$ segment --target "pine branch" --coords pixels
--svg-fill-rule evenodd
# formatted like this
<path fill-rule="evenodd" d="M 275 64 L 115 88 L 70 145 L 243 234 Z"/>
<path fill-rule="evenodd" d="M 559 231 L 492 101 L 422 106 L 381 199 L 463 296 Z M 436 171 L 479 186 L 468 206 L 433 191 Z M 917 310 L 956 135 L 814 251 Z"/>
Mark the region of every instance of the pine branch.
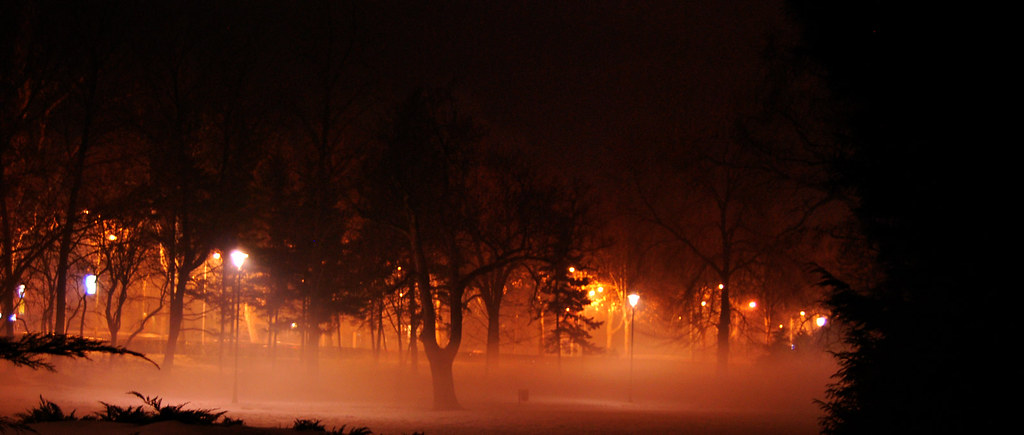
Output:
<path fill-rule="evenodd" d="M 16 340 L 8 337 L 0 337 L 0 359 L 9 361 L 16 366 L 23 366 L 35 369 L 45 369 L 49 371 L 55 371 L 54 366 L 44 358 L 47 356 L 57 356 L 89 359 L 88 354 L 94 352 L 115 355 L 127 355 L 140 358 L 160 368 L 157 364 L 141 353 L 129 350 L 123 347 L 107 345 L 101 340 L 66 335 L 30 333 L 23 336 Z"/>

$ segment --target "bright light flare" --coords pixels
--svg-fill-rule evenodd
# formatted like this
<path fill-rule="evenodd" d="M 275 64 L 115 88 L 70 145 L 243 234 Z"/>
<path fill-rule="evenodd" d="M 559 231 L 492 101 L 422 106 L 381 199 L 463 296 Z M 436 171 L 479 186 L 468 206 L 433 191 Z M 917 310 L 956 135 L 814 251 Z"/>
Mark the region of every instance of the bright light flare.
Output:
<path fill-rule="evenodd" d="M 230 255 L 232 263 L 239 271 L 249 255 L 239 250 L 233 250 Z"/>
<path fill-rule="evenodd" d="M 815 323 L 818 327 L 822 327 L 826 325 L 827 321 L 826 317 L 822 316 L 820 316 L 815 318 Z"/>
<path fill-rule="evenodd" d="M 635 308 L 639 300 L 640 296 L 635 293 L 633 293 L 628 295 L 628 300 L 631 307 Z"/>
<path fill-rule="evenodd" d="M 90 274 L 85 276 L 84 280 L 85 290 L 86 295 L 95 295 L 97 292 L 98 286 L 97 282 L 97 278 L 94 274 Z"/>
<path fill-rule="evenodd" d="M 757 305 L 756 301 L 751 301 L 748 303 L 748 307 L 751 309 L 755 309 L 757 306 Z"/>

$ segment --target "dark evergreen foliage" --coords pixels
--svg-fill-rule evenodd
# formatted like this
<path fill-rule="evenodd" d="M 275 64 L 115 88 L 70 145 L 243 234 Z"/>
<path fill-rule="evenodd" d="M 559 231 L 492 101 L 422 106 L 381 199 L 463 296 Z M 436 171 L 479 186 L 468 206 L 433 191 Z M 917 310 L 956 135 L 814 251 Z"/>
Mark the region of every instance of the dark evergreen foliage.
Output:
<path fill-rule="evenodd" d="M 822 284 L 832 289 L 827 301 L 844 332 L 847 349 L 835 354 L 841 366 L 822 406 L 826 414 L 822 421 L 825 433 L 988 433 L 1000 412 L 995 392 L 1001 376 L 997 357 L 1005 331 L 996 312 L 989 311 L 1005 300 L 1009 256 L 996 254 L 1012 244 L 1004 205 L 1009 197 L 1009 168 L 999 156 L 1000 122 L 991 98 L 1002 90 L 998 34 L 970 26 L 974 16 L 962 6 L 848 1 L 838 2 L 790 1 L 791 10 L 803 29 L 802 53 L 829 83 L 837 112 L 835 142 L 840 145 L 833 163 L 834 186 L 850 195 L 861 231 L 875 252 L 877 278 L 856 287 L 822 270 Z"/>
<path fill-rule="evenodd" d="M 550 352 L 562 352 L 562 340 L 581 346 L 585 351 L 592 352 L 598 349 L 591 341 L 590 331 L 599 326 L 603 323 L 583 314 L 584 308 L 591 303 L 584 288 L 588 282 L 588 278 L 574 276 L 562 262 L 558 262 L 549 268 L 546 281 L 540 291 L 548 297 L 544 305 L 546 312 L 555 318 L 554 327 L 548 332 L 545 338 L 545 347 Z"/>
<path fill-rule="evenodd" d="M 54 366 L 43 358 L 47 356 L 59 356 L 77 358 L 88 358 L 88 353 L 95 352 L 116 355 L 128 355 L 141 358 L 155 365 L 157 364 L 142 354 L 122 347 L 107 345 L 104 341 L 75 336 L 52 334 L 29 333 L 18 338 L 0 337 L 0 359 L 6 360 L 17 366 L 24 366 L 34 369 L 54 370 Z"/>

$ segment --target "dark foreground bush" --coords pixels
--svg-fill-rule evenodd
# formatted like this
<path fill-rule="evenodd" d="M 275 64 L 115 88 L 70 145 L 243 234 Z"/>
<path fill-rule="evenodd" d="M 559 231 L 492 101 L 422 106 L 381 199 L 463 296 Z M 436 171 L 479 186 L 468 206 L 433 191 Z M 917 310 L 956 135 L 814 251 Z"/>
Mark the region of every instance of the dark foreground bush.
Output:
<path fill-rule="evenodd" d="M 328 432 L 320 420 L 300 419 L 296 419 L 293 423 L 292 429 L 298 431 L 311 431 L 329 433 L 335 435 L 372 435 L 372 432 L 366 427 L 359 427 L 353 428 L 347 432 L 345 431 L 346 427 L 344 424 L 341 428 L 334 429 Z"/>
<path fill-rule="evenodd" d="M 40 396 L 40 403 L 35 407 L 25 412 L 16 414 L 17 422 L 25 425 L 34 423 L 76 420 L 78 419 L 74 414 L 74 410 L 69 414 L 65 414 L 61 408 L 53 402 L 47 400 Z"/>
<path fill-rule="evenodd" d="M 227 412 L 214 409 L 186 409 L 187 402 L 176 405 L 164 405 L 161 398 L 145 396 L 134 391 L 128 393 L 142 400 L 144 405 L 124 407 L 103 402 L 104 409 L 81 419 L 82 420 L 94 420 L 143 425 L 163 421 L 175 421 L 187 424 L 200 425 L 244 425 L 242 419 L 233 419 L 223 415 Z M 0 417 L 0 433 L 6 433 L 10 430 L 18 433 L 25 432 L 35 432 L 27 425 L 37 423 L 79 420 L 73 411 L 67 414 L 56 404 L 41 397 L 38 406 L 16 415 L 17 419 L 13 421 Z M 309 431 L 322 432 L 337 435 L 371 435 L 374 433 L 366 427 L 355 427 L 347 431 L 345 426 L 329 431 L 323 425 L 320 420 L 295 419 L 292 429 L 299 431 Z"/>

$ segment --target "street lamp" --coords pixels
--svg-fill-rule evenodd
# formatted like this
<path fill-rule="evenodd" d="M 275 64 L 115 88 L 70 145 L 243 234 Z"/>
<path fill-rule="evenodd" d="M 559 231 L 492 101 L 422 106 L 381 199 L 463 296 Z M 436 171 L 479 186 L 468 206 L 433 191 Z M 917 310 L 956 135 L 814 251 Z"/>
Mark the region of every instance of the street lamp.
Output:
<path fill-rule="evenodd" d="M 233 382 L 232 403 L 238 403 L 238 370 L 239 348 L 239 301 L 241 268 L 249 255 L 239 250 L 235 250 L 230 253 L 231 260 L 237 269 L 236 276 L 236 281 L 234 303 L 234 330 L 235 334 L 234 341 L 234 371 Z"/>
<path fill-rule="evenodd" d="M 88 312 L 87 305 L 88 297 L 96 295 L 98 290 L 97 276 L 93 274 L 88 274 L 83 278 L 84 283 L 83 308 L 82 316 L 80 324 L 80 336 L 84 336 L 84 331 L 85 317 Z"/>
<path fill-rule="evenodd" d="M 630 368 L 629 391 L 629 402 L 632 402 L 633 378 L 633 360 L 635 344 L 635 308 L 639 300 L 639 294 L 633 293 L 628 295 L 628 301 L 631 307 L 630 334 Z"/>

